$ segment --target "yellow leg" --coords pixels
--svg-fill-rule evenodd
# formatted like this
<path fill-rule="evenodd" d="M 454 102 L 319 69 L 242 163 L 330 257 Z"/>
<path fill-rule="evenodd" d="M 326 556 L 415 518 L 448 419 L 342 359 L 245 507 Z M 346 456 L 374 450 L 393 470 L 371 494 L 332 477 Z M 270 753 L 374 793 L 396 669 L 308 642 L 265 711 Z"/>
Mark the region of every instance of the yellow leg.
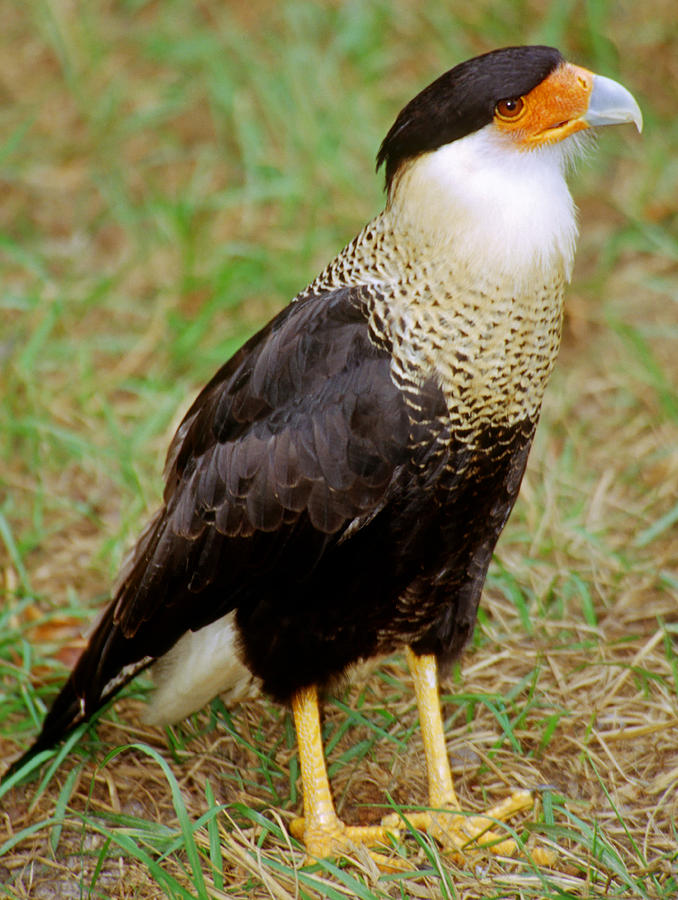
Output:
<path fill-rule="evenodd" d="M 292 704 L 298 742 L 303 792 L 303 800 L 305 817 L 293 820 L 289 828 L 293 835 L 303 841 L 310 857 L 314 859 L 345 853 L 355 844 L 389 844 L 388 834 L 398 835 L 398 822 L 391 829 L 382 825 L 361 827 L 357 826 L 348 826 L 339 819 L 334 808 L 324 759 L 316 687 L 300 689 L 293 697 Z M 378 854 L 370 853 L 377 864 L 386 869 L 401 869 L 398 863 Z"/>
<path fill-rule="evenodd" d="M 455 793 L 447 753 L 439 701 L 437 663 L 434 655 L 419 656 L 407 647 L 407 659 L 412 674 L 418 708 L 428 776 L 430 808 L 441 812 L 414 813 L 406 817 L 414 827 L 426 830 L 454 852 L 470 850 L 475 846 L 488 846 L 493 852 L 504 855 L 514 855 L 517 849 L 515 841 L 503 838 L 490 829 L 496 822 L 505 820 L 518 811 L 529 809 L 533 803 L 531 794 L 525 790 L 515 792 L 506 800 L 479 816 L 464 816 Z M 544 864 L 553 864 L 555 857 L 548 851 L 537 849 L 532 854 L 535 861 Z M 387 816 L 382 823 L 387 827 L 395 822 L 395 816 Z"/>
<path fill-rule="evenodd" d="M 439 701 L 437 665 L 435 657 L 431 655 L 418 656 L 408 647 L 406 651 L 407 661 L 411 671 L 420 720 L 420 725 L 426 762 L 429 788 L 429 802 L 431 807 L 460 810 L 460 806 L 455 792 L 447 753 Z"/>

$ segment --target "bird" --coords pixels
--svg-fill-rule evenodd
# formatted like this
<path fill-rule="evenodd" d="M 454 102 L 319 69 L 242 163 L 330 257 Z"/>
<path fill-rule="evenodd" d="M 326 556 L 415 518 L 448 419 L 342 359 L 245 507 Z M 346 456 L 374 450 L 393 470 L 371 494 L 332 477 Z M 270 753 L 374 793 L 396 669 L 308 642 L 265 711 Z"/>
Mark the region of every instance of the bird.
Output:
<path fill-rule="evenodd" d="M 136 675 L 151 665 L 156 687 L 149 702 L 147 720 L 159 724 L 178 722 L 220 694 L 231 705 L 263 693 L 292 707 L 298 742 L 304 814 L 289 826 L 311 859 L 347 854 L 357 844 L 386 845 L 398 823 L 348 826 L 336 814 L 326 768 L 320 729 L 319 693 L 333 686 L 361 661 L 405 650 L 418 707 L 429 787 L 429 810 L 411 815 L 415 827 L 427 830 L 454 854 L 475 846 L 512 854 L 520 849 L 489 827 L 532 805 L 531 792 L 518 790 L 484 815 L 463 816 L 450 771 L 440 710 L 439 679 L 459 656 L 474 629 L 480 597 L 494 549 L 518 496 L 546 387 L 559 349 L 565 288 L 571 276 L 577 233 L 576 211 L 565 176 L 590 145 L 592 128 L 643 121 L 638 103 L 622 84 L 567 61 L 557 49 L 545 46 L 503 47 L 460 63 L 429 84 L 402 108 L 379 148 L 376 167 L 385 171 L 386 205 L 299 295 L 226 361 L 192 403 L 168 448 L 162 504 L 138 538 L 83 652 L 48 713 L 36 741 L 4 777 L 22 777 L 32 770 L 28 763 L 86 721 Z"/>

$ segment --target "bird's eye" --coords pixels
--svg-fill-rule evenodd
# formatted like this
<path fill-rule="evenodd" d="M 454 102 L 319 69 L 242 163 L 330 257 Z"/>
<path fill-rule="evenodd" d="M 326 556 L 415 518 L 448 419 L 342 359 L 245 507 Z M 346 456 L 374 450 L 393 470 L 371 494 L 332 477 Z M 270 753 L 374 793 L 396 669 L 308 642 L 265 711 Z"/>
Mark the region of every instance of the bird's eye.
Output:
<path fill-rule="evenodd" d="M 524 101 L 520 96 L 516 98 L 509 98 L 500 100 L 495 107 L 495 112 L 499 118 L 509 120 L 517 118 L 522 112 L 525 106 Z"/>

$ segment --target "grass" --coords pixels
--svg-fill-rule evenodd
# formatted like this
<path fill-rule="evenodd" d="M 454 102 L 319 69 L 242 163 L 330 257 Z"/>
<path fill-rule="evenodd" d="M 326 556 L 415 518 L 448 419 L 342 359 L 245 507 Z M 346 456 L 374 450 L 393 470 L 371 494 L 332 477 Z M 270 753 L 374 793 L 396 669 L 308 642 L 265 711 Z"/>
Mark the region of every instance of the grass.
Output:
<path fill-rule="evenodd" d="M 642 142 L 627 129 L 602 135 L 599 150 L 573 181 L 583 224 L 575 277 L 569 293 L 564 343 L 518 506 L 497 549 L 472 647 L 442 687 L 448 745 L 464 808 L 479 809 L 518 786 L 538 787 L 539 809 L 519 825 L 519 836 L 560 847 L 554 869 L 480 858 L 458 866 L 421 835 L 409 835 L 401 850 L 417 869 L 381 877 L 367 857 L 301 868 L 302 854 L 284 826 L 300 807 L 295 739 L 289 712 L 264 700 L 228 711 L 220 702 L 166 734 L 137 724 L 146 685 L 139 683 L 36 777 L 0 799 L 0 896 L 14 898 L 425 897 L 670 898 L 678 892 L 676 824 L 678 816 L 678 592 L 677 217 L 676 33 L 672 3 L 654 0 L 641 9 L 604 2 L 426 3 L 261 4 L 130 0 L 87 5 L 42 0 L 4 13 L 1 88 L 0 322 L 0 585 L 0 754 L 8 760 L 26 746 L 79 647 L 78 635 L 104 601 L 123 554 L 161 495 L 161 460 L 172 431 L 196 391 L 246 336 L 298 291 L 381 205 L 380 181 L 371 170 L 376 148 L 400 106 L 421 86 L 459 59 L 506 43 L 553 42 L 575 61 L 622 80 L 641 100 L 647 123 Z M 411 686 L 400 656 L 370 667 L 325 707 L 324 734 L 336 803 L 350 822 L 370 823 L 392 807 L 405 811 L 426 802 L 421 747 Z"/>

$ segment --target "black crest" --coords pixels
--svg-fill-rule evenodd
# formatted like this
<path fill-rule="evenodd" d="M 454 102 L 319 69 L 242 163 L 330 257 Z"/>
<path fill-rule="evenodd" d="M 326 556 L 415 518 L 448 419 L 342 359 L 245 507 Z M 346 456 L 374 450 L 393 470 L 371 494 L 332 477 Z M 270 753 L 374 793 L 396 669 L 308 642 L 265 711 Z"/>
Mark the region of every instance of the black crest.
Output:
<path fill-rule="evenodd" d="M 565 60 L 557 49 L 544 46 L 520 46 L 499 49 L 463 62 L 445 73 L 425 88 L 403 108 L 381 145 L 377 158 L 377 169 L 385 163 L 386 185 L 388 189 L 398 168 L 406 161 L 472 133 L 492 122 L 495 105 L 500 100 L 524 95 L 534 88 Z"/>

